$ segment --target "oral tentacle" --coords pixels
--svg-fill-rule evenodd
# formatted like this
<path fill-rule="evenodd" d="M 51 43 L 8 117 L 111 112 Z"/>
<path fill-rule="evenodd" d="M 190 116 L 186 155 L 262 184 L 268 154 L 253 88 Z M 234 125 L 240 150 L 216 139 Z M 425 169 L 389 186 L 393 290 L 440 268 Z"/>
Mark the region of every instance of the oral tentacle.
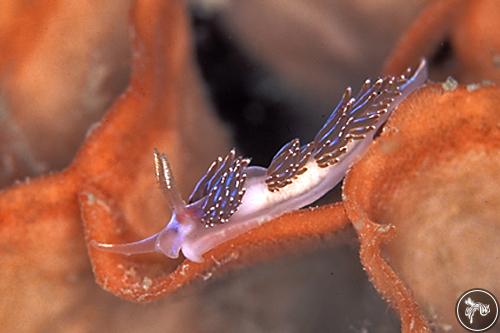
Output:
<path fill-rule="evenodd" d="M 104 251 L 109 252 L 117 253 L 125 255 L 131 255 L 148 253 L 155 252 L 156 248 L 156 241 L 158 233 L 143 239 L 130 243 L 120 244 L 116 244 L 100 243 L 93 240 L 90 244 L 94 247 Z"/>

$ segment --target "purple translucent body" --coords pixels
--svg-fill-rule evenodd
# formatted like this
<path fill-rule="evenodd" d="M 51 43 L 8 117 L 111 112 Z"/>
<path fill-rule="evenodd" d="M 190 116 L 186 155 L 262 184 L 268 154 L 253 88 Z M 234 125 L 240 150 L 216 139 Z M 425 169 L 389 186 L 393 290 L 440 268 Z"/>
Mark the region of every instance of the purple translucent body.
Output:
<path fill-rule="evenodd" d="M 122 244 L 111 244 L 93 243 L 96 247 L 108 251 L 128 255 L 152 252 L 160 252 L 171 258 L 178 258 L 180 250 L 191 261 L 199 262 L 203 261 L 202 255 L 214 247 L 287 212 L 295 210 L 315 202 L 338 184 L 355 161 L 360 158 L 370 145 L 376 132 L 387 120 L 390 115 L 405 98 L 426 82 L 428 76 L 426 62 L 422 60 L 418 68 L 410 79 L 399 88 L 401 94 L 395 98 L 384 115 L 378 119 L 374 130 L 367 134 L 364 139 L 350 142 L 347 147 L 347 151 L 334 166 L 319 168 L 312 156 L 307 163 L 307 171 L 301 175 L 290 185 L 276 192 L 270 192 L 265 184 L 266 174 L 266 169 L 261 167 L 253 166 L 247 168 L 246 192 L 238 209 L 226 223 L 208 227 L 201 223 L 196 213 L 200 211 L 201 199 L 187 206 L 186 211 L 195 213 L 179 220 L 178 214 L 174 211 L 168 224 L 159 232 L 147 238 L 132 243 Z"/>

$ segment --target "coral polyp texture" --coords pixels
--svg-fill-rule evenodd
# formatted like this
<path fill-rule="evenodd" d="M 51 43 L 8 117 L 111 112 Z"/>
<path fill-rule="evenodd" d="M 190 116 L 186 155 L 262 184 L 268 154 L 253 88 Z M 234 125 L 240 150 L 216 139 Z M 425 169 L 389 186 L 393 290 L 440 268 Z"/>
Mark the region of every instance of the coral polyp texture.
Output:
<path fill-rule="evenodd" d="M 441 331 L 460 329 L 453 311 L 458 295 L 472 286 L 479 285 L 495 294 L 500 294 L 498 280 L 500 266 L 491 260 L 500 256 L 500 226 L 498 218 L 500 214 L 500 156 L 500 133 L 498 126 L 500 91 L 497 87 L 485 86 L 471 92 L 463 86 L 449 92 L 436 83 L 416 93 L 409 103 L 403 103 L 400 110 L 386 125 L 386 130 L 348 175 L 344 187 L 344 200 L 347 213 L 359 234 L 361 245 L 361 259 L 375 286 L 400 312 L 406 331 L 411 331 L 411 323 L 420 328 L 426 327 Z"/>
<path fill-rule="evenodd" d="M 252 165 L 242 153 L 232 151 L 231 133 L 212 109 L 194 57 L 186 4 L 181 1 L 31 2 L 0 1 L 0 137 L 0 184 L 7 186 L 0 193 L 0 322 L 5 332 L 78 332 L 113 331 L 165 332 L 165 327 L 173 331 L 211 331 L 203 324 L 216 321 L 205 311 L 234 321 L 243 310 L 227 311 L 227 294 L 208 288 L 182 293 L 193 282 L 201 286 L 227 272 L 277 259 L 286 267 L 285 255 L 307 253 L 317 259 L 316 248 L 333 247 L 347 234 L 351 253 L 357 251 L 356 232 L 360 254 L 339 262 L 329 257 L 339 249 L 330 249 L 321 265 L 325 285 L 319 286 L 306 279 L 288 290 L 284 302 L 294 306 L 280 321 L 286 331 L 306 331 L 296 321 L 331 320 L 332 310 L 316 300 L 328 298 L 335 309 L 367 317 L 366 323 L 348 322 L 346 328 L 371 332 L 375 318 L 386 325 L 392 314 L 383 304 L 380 319 L 366 303 L 348 306 L 335 294 L 322 289 L 326 286 L 374 295 L 370 282 L 400 317 L 402 332 L 446 332 L 459 330 L 453 312 L 455 299 L 471 286 L 486 288 L 498 297 L 500 189 L 499 89 L 493 83 L 499 78 L 500 13 L 497 0 L 447 0 L 430 2 L 402 37 L 387 62 L 385 74 L 396 75 L 426 57 L 431 81 L 453 76 L 445 85 L 430 83 L 415 92 L 397 77 L 370 82 L 360 94 L 347 91 L 336 110 L 308 143 L 293 138 L 263 168 Z M 302 89 L 319 98 L 318 105 L 331 105 L 334 91 L 348 80 L 342 73 L 367 76 L 388 46 L 367 32 L 362 46 L 332 20 L 328 10 L 303 10 L 299 0 L 287 12 L 271 2 L 258 2 L 256 13 L 263 16 L 265 5 L 280 13 L 281 22 L 306 22 L 306 44 L 286 28 L 286 43 L 275 43 L 283 29 L 274 29 L 269 36 L 258 32 L 265 28 L 234 15 L 234 21 L 256 35 L 234 34 L 250 55 L 272 54 L 272 61 L 263 61 L 297 92 Z M 152 252 L 128 256 L 99 250 L 92 243 L 128 244 L 152 235 L 155 243 L 168 217 L 184 214 L 190 205 L 198 207 L 195 234 L 186 234 L 181 246 L 158 242 L 173 259 Z M 233 299 L 236 304 L 254 303 L 273 325 L 279 323 L 267 303 L 269 291 L 277 288 L 267 278 L 258 285 L 263 298 L 255 298 L 256 283 Z M 381 21 L 389 21 L 392 33 L 398 32 L 379 8 L 348 2 L 364 15 L 358 22 L 365 32 Z M 342 202 L 301 209 L 339 182 L 352 164 L 344 182 Z M 151 155 L 156 146 L 166 153 L 156 153 L 157 176 L 164 193 L 155 184 Z M 317 272 L 301 260 L 299 277 L 313 277 Z M 230 283 L 252 274 L 249 268 L 224 281 L 224 293 Z M 242 229 L 228 236 L 212 238 L 218 231 L 234 227 Z M 319 43 L 311 54 L 310 47 L 318 34 L 335 44 Z M 244 109 L 234 108 L 233 113 L 260 110 L 255 103 Z M 389 94 L 371 97 L 365 93 L 387 89 Z M 252 6 L 255 2 L 231 2 L 232 6 Z M 253 201 L 258 188 L 267 199 Z M 297 66 L 290 53 L 309 64 Z M 264 52 L 252 52 L 256 45 L 268 45 Z M 248 119 L 258 124 L 258 111 Z M 219 191 L 222 183 L 229 186 L 230 192 Z M 248 212 L 255 212 L 259 219 L 253 221 Z M 251 91 L 266 89 L 266 82 Z M 286 137 L 300 136 L 294 129 Z M 388 119 L 381 134 L 376 130 Z M 346 284 L 335 277 L 345 274 Z M 378 109 L 375 100 L 388 105 Z"/>

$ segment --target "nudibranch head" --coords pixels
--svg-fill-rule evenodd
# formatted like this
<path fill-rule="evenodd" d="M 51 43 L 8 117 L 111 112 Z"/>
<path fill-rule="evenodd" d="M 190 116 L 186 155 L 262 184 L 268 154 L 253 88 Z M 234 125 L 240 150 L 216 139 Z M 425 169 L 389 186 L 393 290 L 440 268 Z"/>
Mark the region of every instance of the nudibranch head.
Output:
<path fill-rule="evenodd" d="M 409 70 L 405 75 L 383 77 L 375 81 L 366 80 L 356 95 L 348 88 L 324 125 L 310 143 L 301 146 L 299 139 L 294 139 L 285 145 L 277 152 L 268 168 L 248 166 L 250 160 L 236 155 L 234 148 L 224 158 L 219 157 L 212 163 L 195 187 L 186 204 L 178 191 L 166 156 L 154 149 L 154 160 L 156 178 L 173 212 L 169 222 L 161 231 L 145 239 L 126 244 L 113 244 L 93 243 L 100 249 L 127 255 L 152 252 L 160 252 L 171 258 L 178 258 L 180 251 L 191 261 L 200 262 L 204 253 L 212 248 L 289 211 L 301 208 L 317 200 L 339 183 L 353 163 L 362 155 L 372 141 L 377 131 L 385 122 L 401 101 L 427 81 L 426 61 L 422 60 L 419 67 L 413 72 Z"/>
<path fill-rule="evenodd" d="M 201 255 L 192 250 L 188 241 L 188 235 L 196 234 L 195 230 L 206 229 L 228 222 L 230 217 L 235 213 L 241 204 L 242 198 L 245 193 L 245 183 L 247 176 L 246 169 L 250 160 L 236 155 L 234 148 L 223 158 L 219 157 L 209 168 L 203 177 L 199 181 L 189 199 L 188 203 L 184 202 L 178 190 L 166 155 L 154 149 L 154 162 L 156 179 L 166 197 L 173 214 L 165 228 L 156 234 L 140 241 L 124 244 L 117 244 L 93 243 L 94 246 L 107 251 L 129 255 L 153 252 L 160 252 L 171 258 L 178 258 L 181 248 L 184 255 L 192 261 L 202 261 Z"/>

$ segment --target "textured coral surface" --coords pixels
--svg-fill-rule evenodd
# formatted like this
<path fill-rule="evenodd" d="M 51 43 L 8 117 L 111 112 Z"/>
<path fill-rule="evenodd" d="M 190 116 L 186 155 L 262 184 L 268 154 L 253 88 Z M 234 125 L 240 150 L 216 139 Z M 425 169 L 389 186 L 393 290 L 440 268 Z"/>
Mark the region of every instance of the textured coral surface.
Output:
<path fill-rule="evenodd" d="M 2 120 L 0 124 L 0 185 L 5 186 L 22 177 L 36 175 L 67 166 L 91 125 L 100 119 L 113 100 L 126 86 L 129 73 L 130 52 L 128 43 L 127 14 L 131 1 L 112 0 L 102 4 L 96 1 L 84 2 L 49 1 L 3 1 L 0 5 L 0 102 L 0 115 Z"/>
<path fill-rule="evenodd" d="M 161 225 L 163 221 L 155 217 L 168 214 L 159 191 L 155 191 L 154 180 L 151 175 L 151 151 L 155 145 L 172 153 L 172 163 L 182 183 L 190 185 L 213 156 L 226 148 L 227 134 L 217 121 L 213 119 L 203 100 L 194 70 L 188 56 L 187 32 L 182 3 L 163 4 L 151 2 L 135 8 L 135 27 L 138 38 L 134 40 L 136 53 L 130 86 L 125 95 L 119 98 L 102 121 L 94 127 L 71 166 L 62 172 L 25 181 L 0 193 L 0 230 L 1 266 L 9 268 L 1 270 L 0 277 L 2 292 L 1 323 L 6 331 L 33 331 L 38 327 L 43 331 L 57 329 L 64 331 L 72 327 L 89 327 L 93 324 L 84 320 L 86 313 L 100 323 L 100 318 L 91 304 L 106 303 L 108 298 L 95 288 L 86 251 L 78 198 L 79 194 L 88 198 L 90 191 L 104 193 L 113 199 L 97 202 L 120 209 L 115 214 L 133 222 L 126 227 L 127 232 L 140 232 L 144 227 L 152 229 Z M 195 132 L 200 141 L 193 147 L 193 142 L 182 138 Z M 201 123 L 186 121 L 195 114 Z M 163 37 L 177 42 L 165 46 Z M 187 153 L 181 154 L 182 149 L 187 149 Z M 182 191 L 188 192 L 187 185 Z M 193 158 L 200 163 L 192 163 Z M 210 141 L 205 140 L 209 134 Z M 95 300 L 89 302 L 87 297 Z"/>
<path fill-rule="evenodd" d="M 406 306 L 400 296 L 414 299 L 433 328 L 441 332 L 458 328 L 453 311 L 457 299 L 464 290 L 480 286 L 496 294 L 500 292 L 497 278 L 500 271 L 498 264 L 500 236 L 499 216 L 500 160 L 498 153 L 500 146 L 499 114 L 500 90 L 495 87 L 483 87 L 471 92 L 464 87 L 451 91 L 446 91 L 439 85 L 430 85 L 405 102 L 391 119 L 381 137 L 371 148 L 366 157 L 351 170 L 345 188 L 349 216 L 364 216 L 379 224 L 378 229 L 393 233 L 392 240 L 378 244 L 382 249 L 382 256 L 400 277 L 392 282 L 395 286 L 403 282 L 412 292 L 397 294 L 381 281 L 379 288 L 400 310 Z M 380 270 L 375 266 L 369 268 L 376 285 L 378 277 L 387 273 Z M 369 240 L 361 236 L 361 242 L 370 247 Z M 365 227 L 361 221 L 357 228 L 362 231 Z"/>
<path fill-rule="evenodd" d="M 420 58 L 425 57 L 430 60 L 431 78 L 443 80 L 448 76 L 452 75 L 464 83 L 472 83 L 487 80 L 498 82 L 500 78 L 500 36 L 499 30 L 500 2 L 493 0 L 445 0 L 441 1 L 430 1 L 407 31 L 403 33 L 398 44 L 387 59 L 384 72 L 398 74 L 409 64 L 417 62 Z"/>
<path fill-rule="evenodd" d="M 228 41 L 251 59 L 235 70 L 228 61 L 218 65 L 225 77 L 237 78 L 222 87 L 201 81 L 198 66 L 211 66 L 213 59 L 194 59 L 194 40 L 206 38 L 202 29 L 193 36 L 185 2 L 155 0 L 134 2 L 1 1 L 0 12 L 0 185 L 6 186 L 0 193 L 0 330 L 8 332 L 163 332 L 167 330 L 187 332 L 253 331 L 296 332 L 312 331 L 393 332 L 400 324 L 402 332 L 449 331 L 458 328 L 452 312 L 457 296 L 467 288 L 480 286 L 500 295 L 496 279 L 499 275 L 500 159 L 499 89 L 485 80 L 499 80 L 498 0 L 431 0 L 402 37 L 388 60 L 385 72 L 398 72 L 427 55 L 432 78 L 443 78 L 451 74 L 470 85 L 464 86 L 431 84 L 405 101 L 368 152 L 351 171 L 344 187 L 344 202 L 294 211 L 210 251 L 201 265 L 156 255 L 126 257 L 102 252 L 88 245 L 91 240 L 120 243 L 138 239 L 160 230 L 170 213 L 154 181 L 151 154 L 154 146 L 167 153 L 184 197 L 214 157 L 227 152 L 232 143 L 230 130 L 218 119 L 206 96 L 226 99 L 225 112 L 245 120 L 247 142 L 240 145 L 259 151 L 274 150 L 254 129 L 267 120 L 266 113 L 282 111 L 280 90 L 287 92 L 288 103 L 304 113 L 296 122 L 265 124 L 269 134 L 286 133 L 286 141 L 300 133 L 313 135 L 346 84 L 356 84 L 373 73 L 421 3 L 412 2 L 403 8 L 391 1 L 247 1 L 243 2 L 195 1 L 214 10 Z M 251 93 L 241 94 L 238 78 L 249 71 Z M 252 65 L 272 74 L 261 80 L 255 80 Z M 252 100 L 264 94 L 274 107 Z M 393 315 L 379 295 L 395 310 Z M 283 113 L 271 119 L 283 119 Z"/>

